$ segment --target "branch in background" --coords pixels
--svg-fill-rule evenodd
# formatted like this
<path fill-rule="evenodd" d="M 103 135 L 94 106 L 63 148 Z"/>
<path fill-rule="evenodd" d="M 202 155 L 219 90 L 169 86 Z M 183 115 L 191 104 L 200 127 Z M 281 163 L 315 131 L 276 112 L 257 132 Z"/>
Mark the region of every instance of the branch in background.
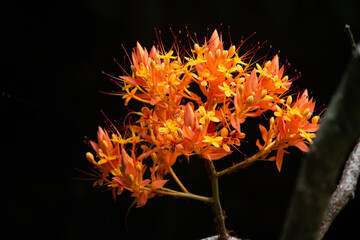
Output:
<path fill-rule="evenodd" d="M 358 142 L 355 147 L 346 163 L 341 179 L 338 185 L 336 191 L 332 195 L 330 199 L 328 207 L 325 212 L 323 218 L 319 231 L 316 238 L 317 240 L 321 240 L 324 236 L 337 215 L 347 204 L 351 200 L 355 197 L 355 193 L 357 182 L 360 172 L 360 139 L 358 139 Z"/>
<path fill-rule="evenodd" d="M 293 194 L 288 213 L 284 226 L 281 239 L 286 240 L 308 240 L 315 239 L 325 210 L 329 202 L 330 196 L 336 187 L 338 177 L 344 165 L 349 152 L 351 151 L 357 139 L 360 135 L 360 113 L 359 109 L 360 97 L 360 45 L 358 44 L 351 60 L 341 80 L 340 86 L 330 102 L 329 107 L 325 114 L 324 120 L 310 151 L 303 159 L 299 171 L 299 176 L 296 184 L 296 188 Z"/>

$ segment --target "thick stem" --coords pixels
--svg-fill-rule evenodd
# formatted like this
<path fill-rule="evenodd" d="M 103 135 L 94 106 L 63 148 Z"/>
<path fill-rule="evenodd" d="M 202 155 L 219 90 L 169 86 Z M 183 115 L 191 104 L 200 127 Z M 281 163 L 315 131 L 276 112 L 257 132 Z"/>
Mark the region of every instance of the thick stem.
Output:
<path fill-rule="evenodd" d="M 218 178 L 216 170 L 214 165 L 212 161 L 206 161 L 206 166 L 209 172 L 212 188 L 212 195 L 213 201 L 212 203 L 214 212 L 215 212 L 216 217 L 216 221 L 219 238 L 217 239 L 221 240 L 225 240 L 228 239 L 228 236 L 225 224 L 225 216 L 224 216 L 220 201 L 219 195 Z"/>

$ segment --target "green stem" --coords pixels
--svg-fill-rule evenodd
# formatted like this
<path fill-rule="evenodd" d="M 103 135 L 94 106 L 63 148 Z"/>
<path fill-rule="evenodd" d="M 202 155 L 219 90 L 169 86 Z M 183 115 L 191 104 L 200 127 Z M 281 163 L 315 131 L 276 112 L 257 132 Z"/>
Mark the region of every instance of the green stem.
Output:
<path fill-rule="evenodd" d="M 189 192 L 181 182 L 178 178 L 177 176 L 171 167 L 170 165 L 168 168 L 170 173 L 179 186 L 182 190 L 183 192 L 188 193 L 189 193 Z"/>
<path fill-rule="evenodd" d="M 210 197 L 207 197 L 194 194 L 187 192 L 188 193 L 176 191 L 171 189 L 164 188 L 160 188 L 156 190 L 147 189 L 159 195 L 166 195 L 175 197 L 179 197 L 192 199 L 205 202 L 212 203 L 213 201 L 214 200 Z"/>
<path fill-rule="evenodd" d="M 269 154 L 273 148 L 271 148 L 275 145 L 276 141 L 272 142 L 272 143 L 262 150 L 254 155 L 248 158 L 243 161 L 232 166 L 216 173 L 216 176 L 219 177 L 225 174 L 229 174 L 240 169 L 244 168 L 248 166 L 254 162 L 258 160 L 265 155 Z"/>
<path fill-rule="evenodd" d="M 209 171 L 210 175 L 211 182 L 212 188 L 213 209 L 215 213 L 216 217 L 216 221 L 219 238 L 217 239 L 221 240 L 225 240 L 229 237 L 228 236 L 225 224 L 225 216 L 224 216 L 220 201 L 219 195 L 218 176 L 214 165 L 212 161 L 206 161 L 206 165 Z"/>

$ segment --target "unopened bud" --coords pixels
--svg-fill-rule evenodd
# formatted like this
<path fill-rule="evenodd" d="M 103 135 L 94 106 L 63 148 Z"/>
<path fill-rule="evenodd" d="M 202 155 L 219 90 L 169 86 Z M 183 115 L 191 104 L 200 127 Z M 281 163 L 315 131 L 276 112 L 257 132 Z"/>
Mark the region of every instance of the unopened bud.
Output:
<path fill-rule="evenodd" d="M 310 119 L 310 118 L 312 114 L 311 112 L 308 112 L 305 118 L 306 118 L 306 120 Z"/>
<path fill-rule="evenodd" d="M 274 123 L 274 117 L 271 117 L 270 120 L 270 125 L 271 127 Z"/>
<path fill-rule="evenodd" d="M 288 80 L 288 76 L 287 75 L 283 77 L 282 80 L 283 82 L 287 82 Z"/>
<path fill-rule="evenodd" d="M 266 62 L 264 67 L 267 68 L 269 68 L 271 63 L 271 61 L 268 61 Z"/>
<path fill-rule="evenodd" d="M 156 161 L 157 159 L 157 154 L 154 152 L 150 154 L 151 157 L 153 161 Z"/>
<path fill-rule="evenodd" d="M 223 57 L 225 60 L 228 56 L 228 52 L 229 51 L 225 50 L 223 52 Z"/>
<path fill-rule="evenodd" d="M 107 151 L 108 151 L 108 143 L 104 140 L 103 139 L 102 144 L 103 148 Z"/>
<path fill-rule="evenodd" d="M 112 134 L 112 138 L 113 140 L 117 139 L 117 135 L 113 133 Z"/>
<path fill-rule="evenodd" d="M 246 106 L 247 106 L 251 105 L 254 101 L 254 98 L 251 94 L 246 100 Z"/>
<path fill-rule="evenodd" d="M 228 129 L 224 127 L 224 128 L 221 129 L 221 137 L 226 138 L 228 134 Z"/>
<path fill-rule="evenodd" d="M 134 181 L 134 176 L 131 174 L 129 174 L 129 180 L 132 184 Z"/>
<path fill-rule="evenodd" d="M 86 155 L 87 160 L 92 163 L 96 162 L 95 161 L 93 154 L 91 152 L 87 152 Z"/>
<path fill-rule="evenodd" d="M 219 58 L 220 54 L 220 49 L 217 49 L 215 53 L 215 59 Z"/>
<path fill-rule="evenodd" d="M 182 129 L 178 128 L 177 129 L 177 133 L 181 138 L 183 135 Z"/>
<path fill-rule="evenodd" d="M 174 138 L 171 134 L 167 134 L 169 135 L 166 135 L 167 140 L 172 141 L 174 140 Z"/>
<path fill-rule="evenodd" d="M 310 111 L 310 109 L 308 108 L 306 108 L 303 113 L 303 116 L 307 116 Z"/>
<path fill-rule="evenodd" d="M 261 99 L 263 99 L 267 94 L 267 90 L 265 89 L 263 89 L 261 93 Z"/>
<path fill-rule="evenodd" d="M 131 65 L 131 71 L 134 73 L 136 73 L 136 69 L 134 65 Z"/>
<path fill-rule="evenodd" d="M 292 96 L 291 95 L 289 96 L 288 97 L 286 101 L 286 104 L 289 105 L 292 103 Z"/>
<path fill-rule="evenodd" d="M 142 164 L 138 162 L 136 165 L 136 168 L 138 172 L 141 172 L 142 168 Z"/>
<path fill-rule="evenodd" d="M 153 68 L 157 67 L 156 66 L 156 64 L 154 60 L 151 60 L 150 66 Z"/>
<path fill-rule="evenodd" d="M 242 85 L 241 84 L 238 88 L 240 93 L 242 93 L 244 90 L 244 86 Z"/>
<path fill-rule="evenodd" d="M 234 45 L 232 45 L 229 50 L 228 56 L 229 58 L 233 56 L 235 54 L 236 48 Z"/>
<path fill-rule="evenodd" d="M 199 131 L 197 132 L 202 132 L 203 131 L 203 127 L 204 126 L 200 125 L 197 130 Z"/>
<path fill-rule="evenodd" d="M 200 52 L 200 48 L 198 44 L 195 44 L 194 47 L 195 53 L 199 53 Z"/>
<path fill-rule="evenodd" d="M 311 121 L 312 121 L 312 124 L 317 124 L 319 120 L 319 116 L 314 116 Z"/>
<path fill-rule="evenodd" d="M 211 119 L 209 115 L 206 115 L 205 120 L 206 123 L 209 123 Z"/>

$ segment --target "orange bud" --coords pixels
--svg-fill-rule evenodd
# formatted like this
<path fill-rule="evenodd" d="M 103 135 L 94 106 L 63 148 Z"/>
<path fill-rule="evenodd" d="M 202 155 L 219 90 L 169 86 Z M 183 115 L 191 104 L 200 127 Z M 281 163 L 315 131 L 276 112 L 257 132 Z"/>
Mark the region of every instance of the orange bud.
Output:
<path fill-rule="evenodd" d="M 132 184 L 134 181 L 134 176 L 131 174 L 129 174 L 129 180 Z"/>
<path fill-rule="evenodd" d="M 228 129 L 224 127 L 224 128 L 221 129 L 221 137 L 225 138 L 226 136 L 227 138 L 228 133 Z"/>
<path fill-rule="evenodd" d="M 247 106 L 251 105 L 254 101 L 254 98 L 251 94 L 246 100 L 246 106 Z"/>
<path fill-rule="evenodd" d="M 313 124 L 317 124 L 319 120 L 319 116 L 314 116 L 311 121 L 312 121 Z"/>
<path fill-rule="evenodd" d="M 95 163 L 94 157 L 92 153 L 91 152 L 87 152 L 86 155 L 87 160 L 91 162 L 91 163 Z"/>

